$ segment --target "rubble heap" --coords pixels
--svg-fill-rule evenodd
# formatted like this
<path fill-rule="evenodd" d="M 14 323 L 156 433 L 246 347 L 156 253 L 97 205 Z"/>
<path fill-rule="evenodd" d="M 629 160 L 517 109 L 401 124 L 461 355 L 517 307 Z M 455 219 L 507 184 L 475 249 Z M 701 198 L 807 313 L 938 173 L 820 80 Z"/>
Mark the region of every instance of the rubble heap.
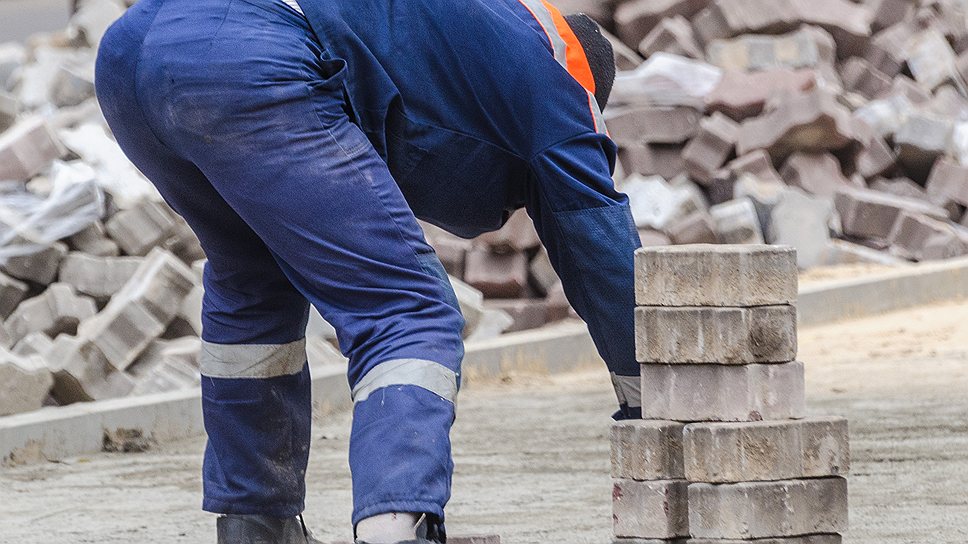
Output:
<path fill-rule="evenodd" d="M 642 420 L 618 421 L 611 428 L 614 532 L 616 544 L 671 541 L 698 544 L 745 541 L 808 544 L 839 544 L 847 525 L 847 486 L 844 477 L 849 468 L 847 421 L 837 417 L 805 417 L 803 364 L 795 361 L 797 273 L 795 251 L 787 247 L 756 245 L 694 245 L 640 250 L 636 256 L 636 354 L 641 366 Z"/>
<path fill-rule="evenodd" d="M 947 258 L 968 254 L 968 95 L 964 79 L 968 76 L 968 4 L 961 0 L 631 0 L 615 3 L 581 0 L 561 0 L 567 10 L 588 12 L 613 33 L 620 71 L 606 117 L 612 137 L 619 146 L 620 168 L 616 183 L 630 195 L 637 224 L 646 245 L 698 243 L 775 243 L 796 246 L 800 267 L 857 262 L 893 263 Z"/>

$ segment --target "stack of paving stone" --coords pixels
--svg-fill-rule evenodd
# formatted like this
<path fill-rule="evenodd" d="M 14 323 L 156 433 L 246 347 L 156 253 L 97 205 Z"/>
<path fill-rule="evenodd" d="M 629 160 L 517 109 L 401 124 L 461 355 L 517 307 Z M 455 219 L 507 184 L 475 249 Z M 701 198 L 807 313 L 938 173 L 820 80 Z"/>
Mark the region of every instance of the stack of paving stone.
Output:
<path fill-rule="evenodd" d="M 643 544 L 667 541 L 696 544 L 752 542 L 762 544 L 839 544 L 848 519 L 846 474 L 849 468 L 847 421 L 837 417 L 805 417 L 803 364 L 795 361 L 797 270 L 793 248 L 761 245 L 730 246 L 697 245 L 639 250 L 636 256 L 637 358 L 641 363 L 643 420 L 615 422 L 611 431 L 614 529 L 617 544 Z"/>

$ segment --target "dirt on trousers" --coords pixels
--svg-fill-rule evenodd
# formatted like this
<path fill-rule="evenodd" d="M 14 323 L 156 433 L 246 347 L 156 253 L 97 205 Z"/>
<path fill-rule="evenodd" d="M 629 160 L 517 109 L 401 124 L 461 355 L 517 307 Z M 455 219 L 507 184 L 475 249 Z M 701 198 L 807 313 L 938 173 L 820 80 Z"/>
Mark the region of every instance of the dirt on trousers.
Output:
<path fill-rule="evenodd" d="M 800 357 L 807 365 L 808 406 L 813 414 L 840 414 L 850 418 L 853 462 L 850 478 L 851 529 L 844 541 L 857 544 L 968 543 L 968 341 L 968 303 L 921 308 L 879 317 L 801 330 Z M 603 368 L 561 376 L 508 376 L 503 381 L 474 385 L 461 394 L 454 442 L 457 469 L 448 521 L 451 533 L 498 532 L 508 544 L 603 544 L 611 541 L 607 429 L 614 399 Z M 201 485 L 199 473 L 203 439 L 168 445 L 143 454 L 99 454 L 57 463 L 0 470 L 0 543 L 214 543 L 214 517 L 200 511 Z M 316 425 L 308 478 L 307 521 L 323 539 L 348 538 L 351 493 L 346 454 L 349 432 L 349 414 L 340 414 Z"/>

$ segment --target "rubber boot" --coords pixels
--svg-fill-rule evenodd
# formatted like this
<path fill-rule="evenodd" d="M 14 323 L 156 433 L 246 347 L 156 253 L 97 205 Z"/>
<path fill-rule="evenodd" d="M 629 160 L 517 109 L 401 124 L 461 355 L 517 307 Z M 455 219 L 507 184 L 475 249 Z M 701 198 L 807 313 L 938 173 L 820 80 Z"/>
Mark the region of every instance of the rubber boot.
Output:
<path fill-rule="evenodd" d="M 217 518 L 217 544 L 323 544 L 312 536 L 306 528 L 301 517 L 282 519 L 259 515 L 224 515 Z"/>

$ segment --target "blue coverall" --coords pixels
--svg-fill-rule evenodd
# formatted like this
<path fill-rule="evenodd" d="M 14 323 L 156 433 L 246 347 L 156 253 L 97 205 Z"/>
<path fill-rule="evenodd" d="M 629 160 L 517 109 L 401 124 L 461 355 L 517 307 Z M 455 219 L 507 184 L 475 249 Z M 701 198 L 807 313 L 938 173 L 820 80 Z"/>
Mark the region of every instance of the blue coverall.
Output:
<path fill-rule="evenodd" d="M 275 0 L 140 0 L 108 32 L 100 45 L 95 86 L 105 116 L 123 150 L 197 233 L 209 260 L 204 272 L 202 383 L 204 418 L 209 438 L 204 461 L 204 509 L 210 512 L 291 517 L 303 511 L 312 401 L 303 340 L 310 302 L 336 328 L 355 401 L 350 453 L 354 495 L 353 522 L 385 512 L 424 512 L 442 522 L 450 491 L 452 464 L 449 435 L 460 378 L 462 319 L 445 273 L 415 220 L 416 216 L 466 238 L 500 227 L 512 210 L 526 206 L 573 306 L 584 319 L 613 376 L 623 414 L 630 415 L 638 407 L 633 341 L 633 252 L 639 243 L 625 196 L 615 191 L 610 176 L 616 154 L 593 98 L 563 66 L 561 43 L 546 24 L 550 8 L 540 0 L 299 0 L 306 18 Z"/>

